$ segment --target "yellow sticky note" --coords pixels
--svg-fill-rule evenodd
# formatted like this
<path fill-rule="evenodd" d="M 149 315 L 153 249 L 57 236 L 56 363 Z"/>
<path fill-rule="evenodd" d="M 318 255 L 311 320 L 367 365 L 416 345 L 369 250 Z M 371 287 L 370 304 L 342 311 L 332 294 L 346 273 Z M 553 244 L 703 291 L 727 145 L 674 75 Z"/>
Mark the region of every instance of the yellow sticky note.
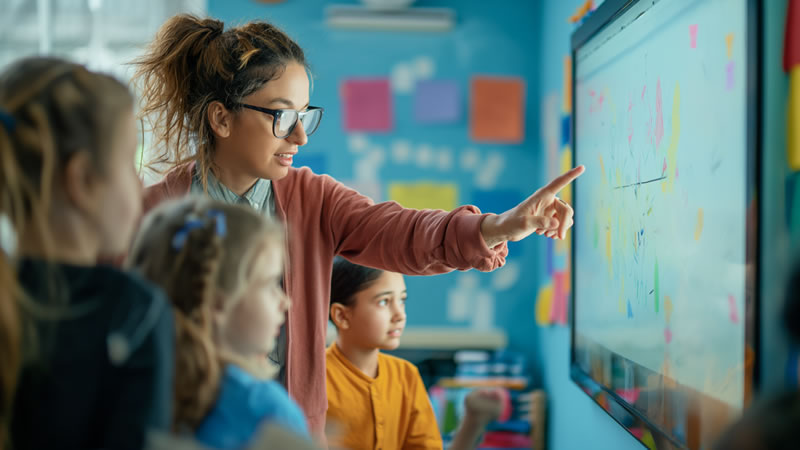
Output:
<path fill-rule="evenodd" d="M 448 211 L 457 208 L 458 190 L 456 184 L 442 184 L 427 182 L 420 182 L 418 183 L 392 183 L 389 187 L 389 198 L 407 208 L 422 209 L 436 209 Z"/>
<path fill-rule="evenodd" d="M 701 207 L 698 211 L 697 221 L 696 226 L 694 237 L 695 240 L 699 240 L 702 234 L 703 228 L 703 210 Z"/>
<path fill-rule="evenodd" d="M 568 171 L 573 167 L 572 152 L 570 147 L 566 146 L 561 154 L 560 168 L 562 174 Z M 558 194 L 561 199 L 570 204 L 572 203 L 572 184 L 569 184 L 561 190 L 559 194 Z"/>
<path fill-rule="evenodd" d="M 549 284 L 540 288 L 539 291 L 536 304 L 536 323 L 539 325 L 550 325 L 550 321 L 553 303 L 553 288 L 552 284 Z"/>
<path fill-rule="evenodd" d="M 789 168 L 794 171 L 800 170 L 800 65 L 796 65 L 790 72 L 789 87 L 789 97 L 787 115 L 787 157 Z"/>
<path fill-rule="evenodd" d="M 471 82 L 470 129 L 470 135 L 473 140 L 480 141 L 511 143 L 521 143 L 524 138 L 524 119 L 525 89 L 524 80 L 518 77 L 475 77 Z"/>

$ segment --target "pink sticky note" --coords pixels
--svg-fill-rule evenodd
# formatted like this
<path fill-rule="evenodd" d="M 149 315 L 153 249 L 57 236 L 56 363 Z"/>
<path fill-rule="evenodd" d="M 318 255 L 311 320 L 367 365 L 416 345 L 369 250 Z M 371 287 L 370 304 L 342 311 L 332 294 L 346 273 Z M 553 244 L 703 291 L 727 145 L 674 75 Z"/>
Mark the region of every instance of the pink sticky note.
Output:
<path fill-rule="evenodd" d="M 341 92 L 344 108 L 344 126 L 346 131 L 369 131 L 386 132 L 391 130 L 393 122 L 392 105 L 390 83 L 388 79 L 352 79 L 344 82 L 341 87 Z"/>
<path fill-rule="evenodd" d="M 738 310 L 735 297 L 733 295 L 729 295 L 728 299 L 730 312 L 729 316 L 732 323 L 739 324 L 739 319 Z"/>
<path fill-rule="evenodd" d="M 697 24 L 696 24 L 689 25 L 690 44 L 690 48 L 696 48 L 697 38 L 698 25 Z"/>
<path fill-rule="evenodd" d="M 557 323 L 563 325 L 567 323 L 567 299 L 566 272 L 562 271 L 556 271 L 553 275 L 553 307 L 551 313 L 551 322 Z"/>
<path fill-rule="evenodd" d="M 669 344 L 671 341 L 673 336 L 671 331 L 669 328 L 665 328 L 664 331 L 664 335 L 666 343 Z"/>
<path fill-rule="evenodd" d="M 734 87 L 734 77 L 735 65 L 733 61 L 730 61 L 726 66 L 726 89 L 731 91 Z"/>

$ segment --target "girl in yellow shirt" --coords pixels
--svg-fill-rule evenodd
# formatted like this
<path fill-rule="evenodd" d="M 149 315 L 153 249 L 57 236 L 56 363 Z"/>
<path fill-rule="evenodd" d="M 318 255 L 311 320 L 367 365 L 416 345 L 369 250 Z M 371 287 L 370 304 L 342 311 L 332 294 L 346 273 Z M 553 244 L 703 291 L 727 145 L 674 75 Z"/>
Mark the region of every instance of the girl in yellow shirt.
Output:
<path fill-rule="evenodd" d="M 405 303 L 407 295 L 402 274 L 363 267 L 337 257 L 333 268 L 330 316 L 338 331 L 337 340 L 326 351 L 327 392 L 328 400 L 327 421 L 339 427 L 338 435 L 328 436 L 331 447 L 357 449 L 442 449 L 442 440 L 433 410 L 417 368 L 410 362 L 379 352 L 396 349 L 406 324 Z M 499 391 L 475 391 L 467 398 L 465 419 L 450 448 L 473 448 L 484 427 L 500 413 L 501 403 Z"/>

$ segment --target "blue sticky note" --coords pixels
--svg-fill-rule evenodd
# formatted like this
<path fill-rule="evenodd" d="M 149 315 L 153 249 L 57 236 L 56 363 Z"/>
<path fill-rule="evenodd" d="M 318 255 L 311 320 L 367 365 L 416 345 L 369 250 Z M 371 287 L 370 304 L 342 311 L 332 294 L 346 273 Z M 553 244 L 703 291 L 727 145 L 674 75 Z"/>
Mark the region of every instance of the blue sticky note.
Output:
<path fill-rule="evenodd" d="M 628 300 L 627 305 L 627 318 L 633 318 L 633 314 L 631 305 L 630 300 Z"/>
<path fill-rule="evenodd" d="M 569 144 L 571 139 L 571 116 L 566 115 L 562 117 L 561 124 L 561 147 L 565 146 Z"/>
<path fill-rule="evenodd" d="M 456 122 L 461 118 L 462 110 L 461 92 L 458 83 L 454 80 L 425 80 L 417 82 L 414 98 L 414 115 L 417 122 L 422 123 L 451 123 Z"/>
<path fill-rule="evenodd" d="M 546 263 L 547 267 L 547 272 L 548 276 L 552 276 L 554 272 L 554 265 L 555 265 L 554 261 L 555 241 L 551 239 L 546 239 L 546 251 L 547 259 Z"/>
<path fill-rule="evenodd" d="M 316 153 L 307 153 L 302 151 L 302 149 L 293 157 L 293 166 L 298 168 L 304 166 L 309 168 L 316 174 L 323 174 L 328 173 L 327 158 L 326 154 Z"/>

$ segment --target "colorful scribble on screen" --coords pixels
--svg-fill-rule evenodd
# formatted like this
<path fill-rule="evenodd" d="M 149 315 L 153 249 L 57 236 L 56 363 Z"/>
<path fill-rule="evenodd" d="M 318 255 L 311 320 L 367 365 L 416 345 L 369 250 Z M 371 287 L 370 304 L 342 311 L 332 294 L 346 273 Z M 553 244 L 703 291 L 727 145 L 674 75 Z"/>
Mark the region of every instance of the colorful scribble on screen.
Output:
<path fill-rule="evenodd" d="M 746 264 L 747 173 L 746 2 L 742 0 L 662 0 L 620 25 L 602 31 L 576 52 L 575 127 L 576 162 L 588 168 L 575 187 L 575 336 L 739 409 L 744 397 Z"/>

